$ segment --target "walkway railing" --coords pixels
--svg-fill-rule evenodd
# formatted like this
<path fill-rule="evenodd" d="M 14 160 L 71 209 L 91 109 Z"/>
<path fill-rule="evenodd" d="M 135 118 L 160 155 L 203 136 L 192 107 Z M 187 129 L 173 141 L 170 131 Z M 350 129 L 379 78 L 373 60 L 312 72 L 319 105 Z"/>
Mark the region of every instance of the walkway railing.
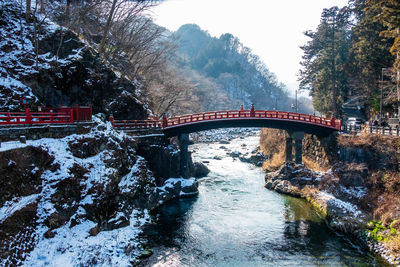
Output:
<path fill-rule="evenodd" d="M 372 125 L 363 127 L 359 126 L 349 125 L 345 125 L 342 127 L 342 131 L 346 133 L 354 134 L 363 132 L 367 132 L 371 134 L 376 134 L 392 136 L 400 136 L 400 128 L 398 127 L 393 127 L 389 126 L 385 127 L 381 126 L 374 126 Z"/>
<path fill-rule="evenodd" d="M 177 116 L 166 118 L 165 116 L 160 120 L 142 120 L 144 121 L 137 120 L 133 121 L 123 120 L 115 120 L 111 115 L 110 121 L 115 128 L 121 129 L 154 128 L 167 128 L 192 123 L 220 120 L 233 119 L 260 119 L 264 118 L 274 120 L 281 120 L 294 121 L 317 125 L 332 128 L 339 130 L 341 129 L 341 120 L 331 119 L 327 119 L 322 117 L 289 112 L 276 111 L 258 110 L 251 109 L 249 110 L 235 110 L 221 111 L 207 112 Z"/>
<path fill-rule="evenodd" d="M 83 121 L 92 121 L 92 107 L 82 107 L 77 105 L 73 108 L 67 107 L 63 107 L 59 106 L 57 111 L 51 108 L 45 108 L 44 111 L 37 112 L 33 112 L 28 108 L 25 109 L 25 112 L 0 112 L 0 125 L 13 125 L 36 124 L 61 124 L 78 122 Z"/>

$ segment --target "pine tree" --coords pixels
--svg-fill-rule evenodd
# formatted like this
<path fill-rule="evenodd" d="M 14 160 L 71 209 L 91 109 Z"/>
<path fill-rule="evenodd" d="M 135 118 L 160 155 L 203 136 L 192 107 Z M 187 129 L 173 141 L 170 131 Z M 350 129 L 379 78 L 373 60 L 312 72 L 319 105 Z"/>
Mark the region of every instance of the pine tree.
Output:
<path fill-rule="evenodd" d="M 347 92 L 347 83 L 344 69 L 347 59 L 350 36 L 349 13 L 346 8 L 340 9 L 336 7 L 324 10 L 321 16 L 321 21 L 315 32 L 308 31 L 304 34 L 311 39 L 306 45 L 301 47 L 304 52 L 302 63 L 301 61 L 302 69 L 299 74 L 300 86 L 301 88 L 310 90 L 312 95 L 315 109 L 325 114 L 331 112 L 340 117 L 340 111 L 339 107 L 343 102 Z"/>
<path fill-rule="evenodd" d="M 379 101 L 380 96 L 378 83 L 379 83 L 382 68 L 389 67 L 392 63 L 392 58 L 389 52 L 390 45 L 390 41 L 383 41 L 380 32 L 385 29 L 382 23 L 375 21 L 374 18 L 377 14 L 377 10 L 366 9 L 366 0 L 352 0 L 349 4 L 354 15 L 356 24 L 353 29 L 352 41 L 347 68 L 352 94 L 361 96 L 370 107 L 375 102 Z"/>
<path fill-rule="evenodd" d="M 398 114 L 400 115 L 400 0 L 367 0 L 367 10 L 375 11 L 378 14 L 374 17 L 375 21 L 382 23 L 386 28 L 382 31 L 380 35 L 387 38 L 393 38 L 394 40 L 392 45 L 390 51 L 396 58 L 393 67 L 397 73 L 396 77 L 397 89 Z"/>

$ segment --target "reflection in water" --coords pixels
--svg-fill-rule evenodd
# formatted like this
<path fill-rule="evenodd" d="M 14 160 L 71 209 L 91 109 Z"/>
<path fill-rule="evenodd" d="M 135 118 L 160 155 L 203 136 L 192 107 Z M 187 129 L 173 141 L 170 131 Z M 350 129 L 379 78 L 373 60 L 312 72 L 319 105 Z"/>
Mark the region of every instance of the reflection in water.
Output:
<path fill-rule="evenodd" d="M 343 237 L 329 230 L 320 217 L 308 204 L 301 200 L 281 195 L 263 188 L 263 174 L 260 169 L 234 159 L 225 157 L 220 160 L 213 160 L 213 156 L 223 156 L 226 152 L 220 149 L 218 144 L 212 145 L 198 144 L 195 156 L 197 161 L 207 160 L 212 171 L 207 177 L 200 180 L 199 194 L 196 198 L 176 200 L 168 203 L 157 210 L 154 215 L 156 224 L 146 230 L 150 240 L 150 244 L 154 249 L 154 255 L 144 262 L 142 266 L 293 266 L 380 266 L 373 257 Z M 244 141 L 252 150 L 257 144 L 259 138 L 253 137 L 246 140 L 234 140 L 227 148 L 233 150 L 248 149 L 241 146 Z"/>

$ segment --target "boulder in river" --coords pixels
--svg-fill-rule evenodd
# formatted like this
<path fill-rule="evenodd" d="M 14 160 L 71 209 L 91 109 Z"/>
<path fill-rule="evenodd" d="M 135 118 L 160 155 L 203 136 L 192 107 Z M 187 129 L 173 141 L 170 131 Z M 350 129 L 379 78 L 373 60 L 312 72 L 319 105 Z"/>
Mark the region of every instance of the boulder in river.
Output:
<path fill-rule="evenodd" d="M 228 157 L 229 156 L 233 158 L 237 158 L 240 157 L 241 153 L 237 151 L 232 151 L 234 152 L 228 153 Z"/>
<path fill-rule="evenodd" d="M 264 161 L 267 160 L 267 157 L 260 152 L 253 154 L 249 157 L 239 157 L 240 161 L 250 163 L 256 166 L 261 167 Z"/>
<path fill-rule="evenodd" d="M 194 166 L 194 177 L 199 178 L 206 176 L 210 171 L 203 163 L 197 162 L 193 164 Z"/>

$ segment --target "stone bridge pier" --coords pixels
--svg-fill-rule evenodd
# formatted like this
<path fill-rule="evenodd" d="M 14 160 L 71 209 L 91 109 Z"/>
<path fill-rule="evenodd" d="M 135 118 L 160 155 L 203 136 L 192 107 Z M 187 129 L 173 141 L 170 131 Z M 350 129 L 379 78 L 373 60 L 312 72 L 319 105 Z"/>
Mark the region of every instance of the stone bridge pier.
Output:
<path fill-rule="evenodd" d="M 295 156 L 294 154 L 294 159 L 295 163 L 300 164 L 302 164 L 302 142 L 304 138 L 304 132 L 300 131 L 287 131 L 286 134 L 286 140 L 285 161 L 288 162 L 292 162 L 293 160 L 293 146 L 294 144 Z"/>
<path fill-rule="evenodd" d="M 191 165 L 191 156 L 189 150 L 188 152 L 188 147 L 190 143 L 189 134 L 181 134 L 178 136 L 180 151 L 180 175 L 185 178 L 189 178 L 191 171 L 190 169 Z"/>

